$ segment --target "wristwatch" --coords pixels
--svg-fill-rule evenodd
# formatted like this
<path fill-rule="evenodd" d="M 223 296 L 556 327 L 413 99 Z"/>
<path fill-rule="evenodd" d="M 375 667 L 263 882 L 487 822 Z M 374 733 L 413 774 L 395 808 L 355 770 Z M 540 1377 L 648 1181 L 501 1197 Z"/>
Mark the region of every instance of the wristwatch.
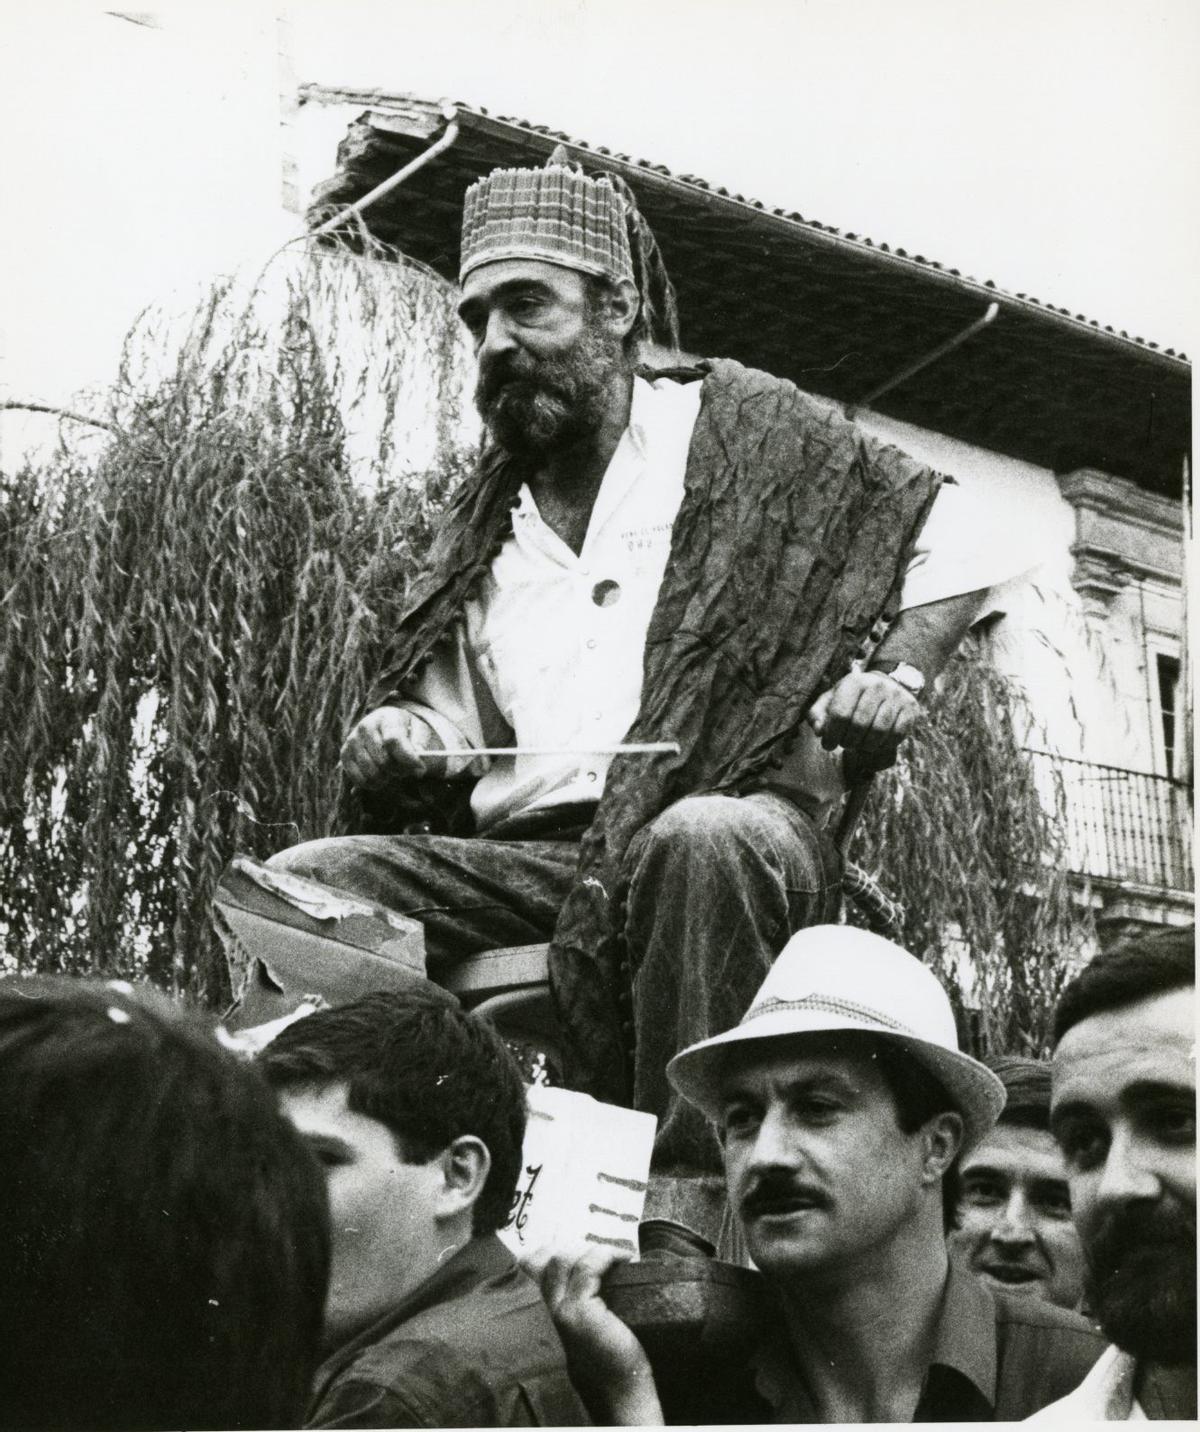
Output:
<path fill-rule="evenodd" d="M 926 686 L 926 678 L 920 670 L 908 663 L 884 661 L 873 665 L 869 669 L 886 675 L 916 698 L 920 698 Z"/>

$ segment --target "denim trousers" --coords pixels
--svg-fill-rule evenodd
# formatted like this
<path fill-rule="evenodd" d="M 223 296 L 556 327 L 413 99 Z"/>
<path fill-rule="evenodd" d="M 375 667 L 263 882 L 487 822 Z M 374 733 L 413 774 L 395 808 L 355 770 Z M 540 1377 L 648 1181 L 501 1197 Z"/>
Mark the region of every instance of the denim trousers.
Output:
<path fill-rule="evenodd" d="M 674 1217 L 715 1242 L 724 1201 L 719 1146 L 706 1118 L 675 1094 L 666 1078 L 666 1064 L 681 1048 L 735 1025 L 746 1011 L 773 960 L 796 929 L 838 918 L 838 859 L 827 837 L 796 805 L 778 793 L 760 792 L 744 796 L 698 795 L 675 802 L 637 834 L 624 857 L 625 933 L 631 963 L 634 1031 L 634 1107 L 655 1114 L 659 1120 L 645 1217 Z M 300 844 L 276 855 L 268 864 L 363 896 L 420 921 L 425 928 L 428 976 L 436 981 L 455 961 L 493 948 L 548 941 L 574 877 L 579 849 L 575 840 L 507 840 L 429 835 L 339 837 Z"/>

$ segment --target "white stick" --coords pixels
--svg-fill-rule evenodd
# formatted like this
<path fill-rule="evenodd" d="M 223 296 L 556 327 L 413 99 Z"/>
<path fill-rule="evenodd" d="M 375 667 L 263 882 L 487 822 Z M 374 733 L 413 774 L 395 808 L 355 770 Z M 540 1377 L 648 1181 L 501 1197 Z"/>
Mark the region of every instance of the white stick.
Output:
<path fill-rule="evenodd" d="M 429 750 L 421 752 L 422 758 L 441 758 L 491 756 L 572 757 L 611 756 L 629 754 L 680 754 L 679 743 L 672 741 L 623 744 L 591 749 L 565 748 L 467 748 L 443 750 Z"/>

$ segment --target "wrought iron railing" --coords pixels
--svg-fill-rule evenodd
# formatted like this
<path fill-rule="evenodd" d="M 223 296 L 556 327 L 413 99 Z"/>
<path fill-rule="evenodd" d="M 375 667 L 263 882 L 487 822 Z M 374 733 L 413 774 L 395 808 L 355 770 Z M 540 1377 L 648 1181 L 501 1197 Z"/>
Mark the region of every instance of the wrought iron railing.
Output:
<path fill-rule="evenodd" d="M 1072 872 L 1098 878 L 1187 892 L 1193 891 L 1192 820 L 1186 785 L 1170 778 L 1034 751 L 1029 753 L 1049 808 L 1063 811 L 1066 825 L 1068 867 Z"/>

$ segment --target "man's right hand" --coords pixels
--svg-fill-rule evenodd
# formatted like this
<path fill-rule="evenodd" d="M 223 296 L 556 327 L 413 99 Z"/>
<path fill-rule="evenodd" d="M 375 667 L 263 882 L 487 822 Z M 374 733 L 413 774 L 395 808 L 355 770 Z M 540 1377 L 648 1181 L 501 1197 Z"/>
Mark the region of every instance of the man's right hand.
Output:
<path fill-rule="evenodd" d="M 635 1334 L 606 1306 L 601 1293 L 601 1278 L 614 1264 L 626 1260 L 629 1255 L 607 1247 L 591 1246 L 585 1250 L 555 1250 L 546 1247 L 521 1257 L 521 1267 L 538 1283 L 567 1354 L 570 1372 L 598 1422 L 614 1425 L 661 1425 L 664 1419 L 647 1356 Z"/>
<path fill-rule="evenodd" d="M 422 756 L 425 751 L 442 749 L 442 742 L 428 724 L 412 713 L 400 707 L 383 706 L 363 717 L 350 732 L 340 753 L 340 762 L 347 779 L 355 786 L 368 789 L 381 785 L 398 776 L 419 774 L 424 768 Z"/>

